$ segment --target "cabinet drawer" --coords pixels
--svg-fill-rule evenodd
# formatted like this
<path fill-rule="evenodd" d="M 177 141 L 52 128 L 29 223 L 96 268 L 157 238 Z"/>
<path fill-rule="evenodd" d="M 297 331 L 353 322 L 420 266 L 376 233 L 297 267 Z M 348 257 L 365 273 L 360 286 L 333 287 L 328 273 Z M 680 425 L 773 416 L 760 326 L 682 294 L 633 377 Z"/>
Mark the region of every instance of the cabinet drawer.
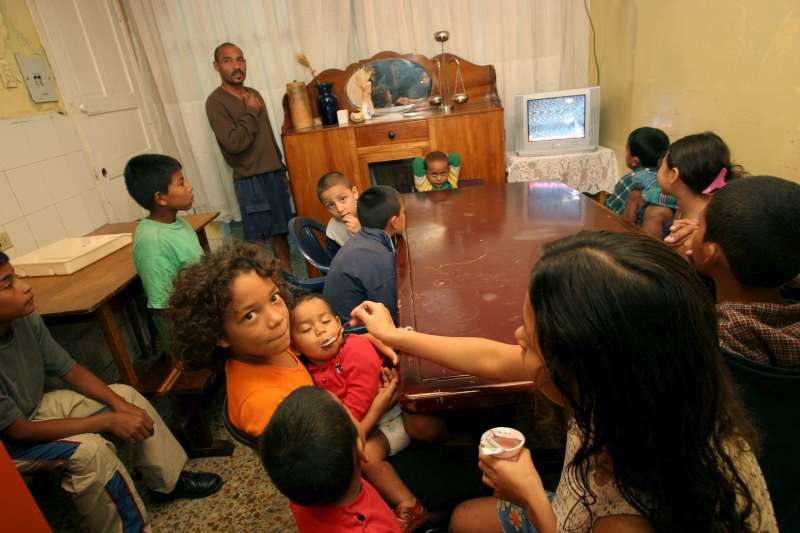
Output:
<path fill-rule="evenodd" d="M 426 119 L 406 122 L 397 122 L 359 127 L 355 128 L 355 134 L 357 147 L 381 145 L 386 145 L 417 141 L 428 141 L 428 127 Z"/>

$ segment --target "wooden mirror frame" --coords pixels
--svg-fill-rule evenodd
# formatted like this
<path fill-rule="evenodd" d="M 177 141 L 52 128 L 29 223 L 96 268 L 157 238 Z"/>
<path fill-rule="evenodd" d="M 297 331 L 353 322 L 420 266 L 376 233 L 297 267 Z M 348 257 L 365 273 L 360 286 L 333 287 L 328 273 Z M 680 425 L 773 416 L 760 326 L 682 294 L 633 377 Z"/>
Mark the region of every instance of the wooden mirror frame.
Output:
<path fill-rule="evenodd" d="M 333 91 L 339 102 L 339 108 L 354 111 L 359 110 L 351 105 L 345 89 L 346 82 L 355 71 L 364 65 L 375 61 L 391 59 L 404 59 L 418 64 L 431 73 L 434 87 L 439 87 L 438 72 L 435 61 L 441 58 L 441 54 L 429 59 L 425 56 L 417 54 L 401 54 L 389 51 L 383 51 L 369 58 L 361 60 L 348 66 L 344 70 L 336 69 L 328 69 L 322 72 L 313 80 L 306 84 L 312 115 L 318 117 L 316 101 L 318 93 L 317 82 L 327 83 L 333 82 Z M 467 105 L 478 103 L 489 103 L 500 106 L 500 99 L 497 92 L 495 68 L 491 65 L 477 65 L 453 54 L 448 53 L 446 58 L 455 57 L 460 61 L 463 80 L 469 99 Z M 288 96 L 284 95 L 283 99 L 284 119 L 282 126 L 282 133 L 286 133 L 295 129 L 292 123 L 289 108 Z M 448 69 L 448 77 L 450 85 L 454 83 L 456 71 L 456 65 L 454 61 L 450 61 L 443 67 Z"/>

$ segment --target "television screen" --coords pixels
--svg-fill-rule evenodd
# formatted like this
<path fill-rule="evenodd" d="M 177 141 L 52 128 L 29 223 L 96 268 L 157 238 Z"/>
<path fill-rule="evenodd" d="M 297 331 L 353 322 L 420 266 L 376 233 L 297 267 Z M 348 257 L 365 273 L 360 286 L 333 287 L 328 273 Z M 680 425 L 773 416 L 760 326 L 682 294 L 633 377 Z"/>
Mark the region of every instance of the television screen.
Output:
<path fill-rule="evenodd" d="M 577 139 L 586 137 L 585 125 L 586 95 L 573 95 L 533 99 L 528 100 L 528 142 L 567 139 Z"/>

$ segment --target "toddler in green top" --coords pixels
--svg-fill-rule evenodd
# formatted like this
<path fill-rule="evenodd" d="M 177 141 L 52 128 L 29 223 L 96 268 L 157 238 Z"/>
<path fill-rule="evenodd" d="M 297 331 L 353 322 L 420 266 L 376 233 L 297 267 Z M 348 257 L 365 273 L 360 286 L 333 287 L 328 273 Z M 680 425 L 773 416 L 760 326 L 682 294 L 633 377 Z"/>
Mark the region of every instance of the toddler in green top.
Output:
<path fill-rule="evenodd" d="M 140 220 L 136 227 L 133 246 L 134 262 L 145 291 L 148 303 L 162 339 L 166 339 L 166 327 L 160 312 L 167 307 L 173 287 L 173 281 L 178 271 L 185 265 L 199 260 L 204 253 L 195 231 L 185 220 L 177 217 L 178 211 L 190 209 L 193 202 L 193 187 L 183 175 L 181 164 L 171 156 L 156 154 L 137 155 L 129 160 L 124 171 L 126 187 L 129 193 L 138 204 L 149 211 L 148 217 Z"/>
<path fill-rule="evenodd" d="M 427 192 L 433 190 L 444 190 L 457 188 L 461 164 L 460 156 L 456 151 L 448 154 L 438 151 L 434 151 L 429 153 L 425 158 L 417 157 L 413 160 L 412 165 L 415 187 L 418 192 Z"/>

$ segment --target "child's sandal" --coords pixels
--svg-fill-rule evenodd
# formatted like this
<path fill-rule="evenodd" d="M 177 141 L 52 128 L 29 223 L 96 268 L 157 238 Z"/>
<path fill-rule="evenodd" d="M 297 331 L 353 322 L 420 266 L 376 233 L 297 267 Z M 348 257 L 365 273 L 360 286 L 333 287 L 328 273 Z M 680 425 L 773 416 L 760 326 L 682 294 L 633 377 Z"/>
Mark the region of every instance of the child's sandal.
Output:
<path fill-rule="evenodd" d="M 402 507 L 398 506 L 395 510 L 395 514 L 398 520 L 402 533 L 410 533 L 414 531 L 426 522 L 427 518 L 427 512 L 418 499 L 412 508 L 407 506 Z"/>

